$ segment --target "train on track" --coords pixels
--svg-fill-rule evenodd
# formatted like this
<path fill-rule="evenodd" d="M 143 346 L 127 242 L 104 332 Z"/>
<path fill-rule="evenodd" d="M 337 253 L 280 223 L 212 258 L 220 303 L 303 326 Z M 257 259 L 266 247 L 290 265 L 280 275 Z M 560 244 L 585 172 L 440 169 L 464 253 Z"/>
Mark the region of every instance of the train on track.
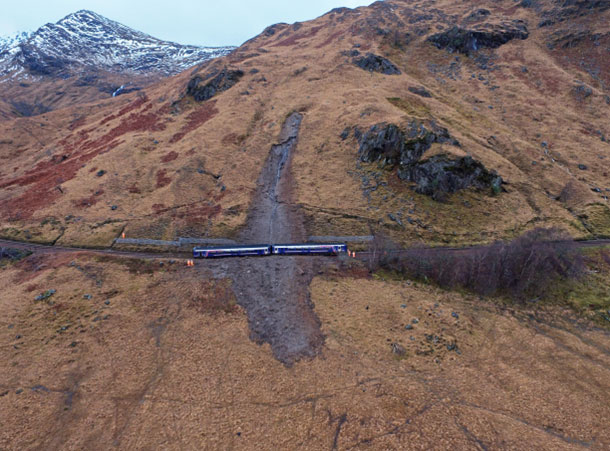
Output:
<path fill-rule="evenodd" d="M 267 244 L 234 246 L 212 247 L 193 247 L 193 258 L 209 258 L 247 256 L 291 255 L 337 255 L 348 252 L 347 244 L 343 243 L 327 243 L 323 244 L 315 243 L 306 243 L 302 244 L 283 244 L 271 245 Z"/>

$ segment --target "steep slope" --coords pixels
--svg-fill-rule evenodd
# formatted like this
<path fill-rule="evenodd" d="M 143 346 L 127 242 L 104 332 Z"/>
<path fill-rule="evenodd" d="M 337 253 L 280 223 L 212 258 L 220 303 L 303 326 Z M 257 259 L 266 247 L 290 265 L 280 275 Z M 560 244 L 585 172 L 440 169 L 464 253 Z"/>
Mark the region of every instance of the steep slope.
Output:
<path fill-rule="evenodd" d="M 74 100 L 66 91 L 79 95 L 89 91 L 84 100 L 89 101 L 107 97 L 115 93 L 124 93 L 141 88 L 163 77 L 175 74 L 197 64 L 216 57 L 225 55 L 231 51 L 232 47 L 210 48 L 184 45 L 163 41 L 115 22 L 91 11 L 81 10 L 62 19 L 55 24 L 47 24 L 30 34 L 20 34 L 14 38 L 0 42 L 0 89 L 4 98 L 11 98 L 17 111 L 23 115 L 37 114 L 62 106 L 73 104 Z M 60 98 L 44 98 L 44 92 Z M 91 87 L 97 88 L 97 95 L 93 94 Z M 33 93 L 36 100 L 28 102 Z"/>
<path fill-rule="evenodd" d="M 0 181 L 3 236 L 36 237 L 41 240 L 106 245 L 126 227 L 128 237 L 235 236 L 245 223 L 258 175 L 285 118 L 294 110 L 304 114 L 300 136 L 291 167 L 295 203 L 305 216 L 308 235 L 347 235 L 383 231 L 402 243 L 413 241 L 471 243 L 516 235 L 535 226 L 560 226 L 579 238 L 610 234 L 607 125 L 608 107 L 608 9 L 600 2 L 579 2 L 569 8 L 556 1 L 517 4 L 507 0 L 482 3 L 478 9 L 448 0 L 436 3 L 392 1 L 376 3 L 366 8 L 335 10 L 311 22 L 273 25 L 231 54 L 184 73 L 135 95 L 4 124 L 1 132 L 13 140 L 0 146 L 3 165 Z M 567 45 L 549 45 L 552 38 L 580 29 L 581 37 Z M 538 25 L 549 15 L 568 18 L 551 25 Z M 580 52 L 590 56 L 586 67 L 574 56 Z"/>

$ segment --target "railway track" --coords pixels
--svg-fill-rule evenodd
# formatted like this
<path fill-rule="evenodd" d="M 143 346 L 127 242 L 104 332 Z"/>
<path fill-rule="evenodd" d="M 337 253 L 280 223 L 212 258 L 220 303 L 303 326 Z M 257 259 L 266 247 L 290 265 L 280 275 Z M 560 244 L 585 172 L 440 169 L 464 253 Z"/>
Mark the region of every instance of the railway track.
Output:
<path fill-rule="evenodd" d="M 432 253 L 462 253 L 481 248 L 487 247 L 489 245 L 475 245 L 473 246 L 455 247 L 433 246 L 416 247 L 400 249 L 389 249 L 382 251 L 388 254 L 399 255 L 408 255 L 415 250 L 425 251 Z M 600 239 L 598 240 L 575 241 L 577 240 L 560 241 L 550 242 L 553 243 L 563 244 L 579 248 L 586 248 L 610 246 L 610 239 Z M 356 258 L 362 259 L 373 254 L 373 252 L 367 251 L 361 251 L 356 253 Z"/>
<path fill-rule="evenodd" d="M 162 259 L 185 259 L 191 256 L 186 253 L 160 253 L 129 251 L 122 251 L 109 248 L 104 249 L 59 246 L 0 239 L 0 247 L 4 247 L 29 251 L 34 253 L 45 254 L 74 253 L 83 253 L 115 256 L 129 258 Z"/>
<path fill-rule="evenodd" d="M 59 246 L 0 239 L 0 247 L 6 247 L 38 253 L 46 254 L 69 253 L 82 253 L 117 256 L 117 257 L 147 259 L 187 259 L 191 258 L 190 253 L 182 252 L 165 252 L 161 253 L 130 251 L 123 251 L 110 248 L 105 249 Z M 399 249 L 390 249 L 383 251 L 389 254 L 400 255 L 407 255 L 415 250 L 419 250 L 436 253 L 457 253 L 466 252 L 473 249 L 484 247 L 486 245 L 479 245 L 477 246 L 451 247 L 435 246 Z M 598 240 L 576 241 L 563 241 L 559 243 L 571 245 L 580 248 L 588 248 L 595 247 L 610 246 L 610 239 L 602 239 Z M 355 253 L 357 259 L 364 259 L 374 253 L 366 250 Z"/>

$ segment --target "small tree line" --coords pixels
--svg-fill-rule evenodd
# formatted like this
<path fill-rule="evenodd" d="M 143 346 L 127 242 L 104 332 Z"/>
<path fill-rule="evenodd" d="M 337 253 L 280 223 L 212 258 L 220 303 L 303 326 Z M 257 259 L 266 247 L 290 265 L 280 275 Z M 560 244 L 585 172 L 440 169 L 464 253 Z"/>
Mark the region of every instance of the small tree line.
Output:
<path fill-rule="evenodd" d="M 585 259 L 569 235 L 557 229 L 537 228 L 509 242 L 496 242 L 490 245 L 454 250 L 417 247 L 397 252 L 397 248 L 388 238 L 376 236 L 369 248 L 369 269 L 382 268 L 398 272 L 410 278 L 434 283 L 443 288 L 452 289 L 461 288 L 484 296 L 499 295 L 507 295 L 520 300 L 544 297 L 555 283 L 562 280 L 576 280 L 583 276 L 587 269 Z M 606 255 L 605 259 L 610 263 L 610 257 Z"/>

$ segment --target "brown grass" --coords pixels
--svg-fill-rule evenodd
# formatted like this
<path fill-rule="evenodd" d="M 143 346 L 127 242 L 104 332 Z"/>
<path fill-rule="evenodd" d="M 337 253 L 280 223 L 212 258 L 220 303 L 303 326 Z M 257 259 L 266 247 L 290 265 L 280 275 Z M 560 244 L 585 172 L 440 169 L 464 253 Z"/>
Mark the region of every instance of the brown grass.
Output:
<path fill-rule="evenodd" d="M 361 279 L 319 277 L 312 282 L 311 293 L 326 339 L 322 357 L 287 368 L 273 359 L 270 349 L 250 341 L 246 314 L 231 305 L 231 287 L 199 266 L 192 270 L 177 264 L 87 257 L 69 254 L 43 262 L 48 266 L 31 265 L 27 283 L 14 283 L 24 267 L 0 270 L 0 283 L 14 287 L 0 294 L 0 340 L 8 345 L 1 348 L 2 397 L 0 446 L 5 449 L 90 447 L 147 448 L 162 442 L 169 448 L 265 447 L 319 449 L 362 447 L 404 449 L 414 445 L 432 449 L 441 442 L 452 448 L 471 448 L 477 442 L 490 449 L 505 446 L 568 449 L 575 442 L 606 448 L 610 443 L 605 430 L 608 408 L 608 356 L 603 351 L 607 338 L 604 333 L 574 321 L 569 312 L 553 309 L 540 312 L 511 312 L 477 299 L 411 283 Z M 36 295 L 52 287 L 57 292 L 44 302 L 33 302 Z M 397 359 L 391 345 L 400 345 L 407 353 Z"/>

